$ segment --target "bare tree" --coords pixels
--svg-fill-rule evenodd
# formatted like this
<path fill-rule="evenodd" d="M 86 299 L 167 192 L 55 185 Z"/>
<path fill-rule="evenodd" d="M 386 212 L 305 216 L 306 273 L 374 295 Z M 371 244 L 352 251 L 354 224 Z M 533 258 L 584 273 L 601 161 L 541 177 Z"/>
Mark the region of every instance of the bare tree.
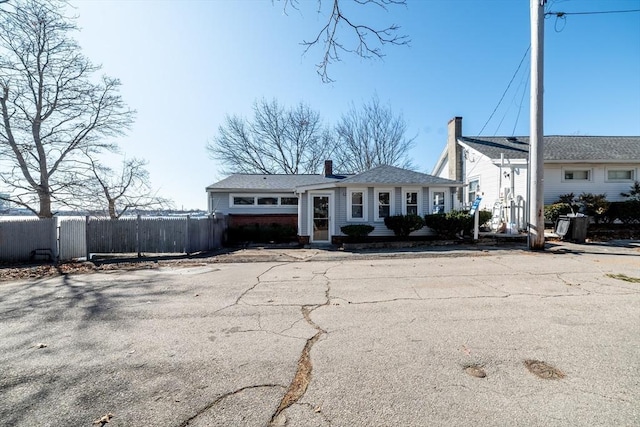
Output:
<path fill-rule="evenodd" d="M 323 50 L 322 59 L 317 65 L 317 70 L 323 82 L 328 83 L 333 81 L 328 74 L 328 68 L 332 63 L 340 61 L 341 53 L 353 53 L 363 58 L 383 58 L 382 46 L 387 44 L 396 45 L 409 45 L 409 40 L 407 36 L 398 34 L 399 26 L 395 24 L 379 28 L 375 28 L 369 25 L 360 23 L 352 16 L 345 13 L 345 3 L 351 3 L 357 6 L 372 6 L 387 10 L 388 6 L 401 5 L 406 6 L 406 0 L 347 0 L 318 0 L 317 12 L 323 13 L 323 5 L 329 3 L 330 10 L 325 24 L 313 39 L 302 41 L 305 48 L 304 53 L 308 52 L 313 46 L 322 45 Z M 299 0 L 284 0 L 284 8 L 286 13 L 288 7 L 298 10 L 300 5 Z M 347 32 L 347 37 L 341 38 L 345 31 Z"/>
<path fill-rule="evenodd" d="M 140 209 L 156 209 L 171 208 L 174 204 L 169 200 L 159 196 L 152 190 L 149 178 L 149 174 L 145 167 L 148 162 L 135 158 L 122 160 L 121 168 L 117 170 L 108 167 L 94 159 L 93 155 L 88 155 L 86 161 L 81 162 L 86 168 L 87 179 L 82 190 L 77 193 L 77 198 L 83 202 L 82 207 L 86 208 L 92 212 L 107 213 L 111 219 L 117 219 L 129 210 Z"/>
<path fill-rule="evenodd" d="M 100 152 L 116 150 L 115 144 L 104 142 L 106 137 L 122 134 L 133 121 L 134 112 L 127 108 L 119 94 L 120 80 L 104 76 L 99 79 L 93 77 L 100 67 L 92 64 L 80 51 L 79 45 L 70 36 L 77 28 L 73 19 L 64 15 L 66 3 L 58 0 L 17 0 L 9 3 L 0 13 L 0 104 L 2 119 L 0 126 L 0 188 L 11 195 L 8 200 L 32 211 L 41 217 L 52 217 L 52 203 L 67 204 L 74 199 L 76 190 L 84 184 L 77 180 L 78 159 L 86 154 L 94 155 Z"/>
<path fill-rule="evenodd" d="M 402 115 L 395 115 L 389 106 L 381 105 L 376 95 L 369 102 L 364 103 L 359 109 L 352 105 L 350 111 L 342 115 L 336 127 L 336 132 L 338 140 L 336 158 L 338 167 L 342 170 L 355 173 L 364 171 L 380 165 L 389 165 L 407 168 L 413 168 L 409 153 L 416 137 L 407 138 L 407 125 Z"/>
<path fill-rule="evenodd" d="M 330 158 L 333 150 L 332 137 L 329 131 L 323 128 L 319 114 L 303 103 L 287 110 L 275 100 L 269 102 L 263 99 L 255 102 L 253 107 L 254 115 L 251 121 L 238 116 L 227 116 L 224 124 L 219 127 L 218 134 L 207 146 L 210 156 L 223 164 L 225 173 L 262 173 L 266 174 L 283 173 L 293 174 L 318 172 L 325 159 Z"/>

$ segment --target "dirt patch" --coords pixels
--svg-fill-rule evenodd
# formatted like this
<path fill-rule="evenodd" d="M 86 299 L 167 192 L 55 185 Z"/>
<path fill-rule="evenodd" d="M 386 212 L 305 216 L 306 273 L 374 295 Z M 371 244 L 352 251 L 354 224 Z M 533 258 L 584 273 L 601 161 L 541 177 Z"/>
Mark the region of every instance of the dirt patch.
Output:
<path fill-rule="evenodd" d="M 640 283 L 640 278 L 635 277 L 631 277 L 624 274 L 608 274 L 605 276 L 612 278 L 632 283 Z"/>
<path fill-rule="evenodd" d="M 484 378 L 486 377 L 486 373 L 482 366 L 478 365 L 470 365 L 465 367 L 464 371 L 471 376 L 478 378 Z"/>
<path fill-rule="evenodd" d="M 547 379 L 561 379 L 566 376 L 563 372 L 549 364 L 545 362 L 536 360 L 525 360 L 524 363 L 527 369 L 532 373 L 540 378 Z"/>

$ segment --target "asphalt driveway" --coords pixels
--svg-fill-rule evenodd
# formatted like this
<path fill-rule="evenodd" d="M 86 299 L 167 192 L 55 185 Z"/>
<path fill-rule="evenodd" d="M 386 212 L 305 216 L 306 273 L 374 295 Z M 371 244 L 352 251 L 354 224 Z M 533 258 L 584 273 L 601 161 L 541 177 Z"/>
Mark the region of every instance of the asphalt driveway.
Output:
<path fill-rule="evenodd" d="M 242 264 L 226 257 L 227 262 L 127 272 L 117 271 L 0 283 L 0 425 L 5 426 L 428 426 L 472 425 L 495 426 L 640 426 L 640 282 L 640 246 L 636 241 L 618 245 L 558 245 L 543 253 L 514 250 L 465 251 L 425 249 L 390 253 L 350 254 L 318 250 L 269 252 L 268 262 L 260 262 L 260 254 L 244 251 Z"/>

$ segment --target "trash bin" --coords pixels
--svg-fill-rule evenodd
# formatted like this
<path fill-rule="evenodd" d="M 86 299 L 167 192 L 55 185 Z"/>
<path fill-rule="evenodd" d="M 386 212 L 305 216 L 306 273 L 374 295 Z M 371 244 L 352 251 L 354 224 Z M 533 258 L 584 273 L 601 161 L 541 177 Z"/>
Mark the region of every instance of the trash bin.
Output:
<path fill-rule="evenodd" d="M 589 221 L 589 217 L 581 214 L 569 214 L 567 215 L 561 215 L 556 224 L 556 234 L 562 238 L 571 240 L 577 243 L 585 243 Z"/>

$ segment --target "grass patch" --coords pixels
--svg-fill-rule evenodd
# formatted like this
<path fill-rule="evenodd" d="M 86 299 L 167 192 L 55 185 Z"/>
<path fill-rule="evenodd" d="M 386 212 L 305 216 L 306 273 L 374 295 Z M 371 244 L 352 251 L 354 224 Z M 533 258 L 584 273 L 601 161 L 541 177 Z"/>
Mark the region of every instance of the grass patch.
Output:
<path fill-rule="evenodd" d="M 632 277 L 628 276 L 624 274 L 608 274 L 605 276 L 612 278 L 621 280 L 633 283 L 640 283 L 640 278 Z"/>

